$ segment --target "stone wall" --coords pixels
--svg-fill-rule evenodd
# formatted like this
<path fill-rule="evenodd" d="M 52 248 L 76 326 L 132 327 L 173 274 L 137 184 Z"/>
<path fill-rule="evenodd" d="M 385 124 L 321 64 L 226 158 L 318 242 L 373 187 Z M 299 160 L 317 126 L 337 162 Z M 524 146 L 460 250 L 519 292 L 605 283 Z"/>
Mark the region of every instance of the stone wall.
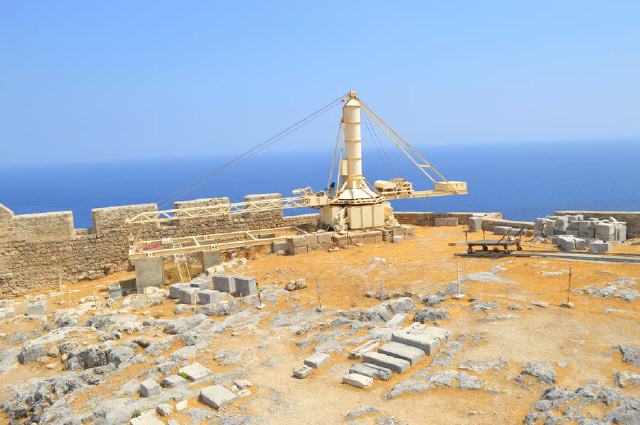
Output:
<path fill-rule="evenodd" d="M 640 237 L 640 212 L 601 211 L 556 211 L 553 215 L 583 215 L 585 219 L 593 218 L 602 219 L 608 219 L 612 217 L 618 221 L 627 223 L 627 238 L 635 238 Z"/>
<path fill-rule="evenodd" d="M 519 229 L 524 229 L 533 230 L 534 224 L 533 222 L 526 221 L 522 221 L 499 219 L 483 218 L 482 223 L 482 229 L 486 231 L 492 231 L 498 226 L 505 226 L 514 228 Z"/>
<path fill-rule="evenodd" d="M 394 212 L 395 217 L 399 223 L 420 226 L 435 226 L 435 218 L 458 218 L 459 225 L 468 225 L 470 216 L 480 216 L 487 219 L 501 219 L 503 214 L 496 212 L 483 213 L 465 212 Z"/>
<path fill-rule="evenodd" d="M 395 242 L 403 240 L 410 240 L 415 238 L 415 227 L 408 225 L 401 225 L 391 228 L 387 228 L 367 230 L 356 230 L 345 232 L 338 232 L 322 231 L 289 237 L 284 242 L 278 243 L 274 243 L 273 249 L 274 253 L 280 251 L 288 255 L 298 255 L 317 250 L 327 250 L 334 247 L 339 248 L 344 248 L 372 243 Z"/>
<path fill-rule="evenodd" d="M 140 213 L 159 210 L 156 204 L 144 204 L 92 209 L 92 227 L 88 229 L 74 229 L 72 212 L 17 215 L 0 203 L 0 297 L 19 295 L 29 289 L 41 287 L 57 287 L 60 281 L 74 281 L 99 278 L 108 274 L 129 269 L 128 252 L 130 240 L 145 240 L 187 236 L 263 228 L 292 226 L 303 227 L 315 230 L 318 214 L 284 217 L 281 210 L 265 212 L 244 212 L 200 219 L 177 219 L 163 224 L 126 225 L 125 220 Z M 175 202 L 175 209 L 206 205 L 229 205 L 228 197 Z M 245 196 L 245 201 L 279 199 L 281 194 L 262 194 Z"/>

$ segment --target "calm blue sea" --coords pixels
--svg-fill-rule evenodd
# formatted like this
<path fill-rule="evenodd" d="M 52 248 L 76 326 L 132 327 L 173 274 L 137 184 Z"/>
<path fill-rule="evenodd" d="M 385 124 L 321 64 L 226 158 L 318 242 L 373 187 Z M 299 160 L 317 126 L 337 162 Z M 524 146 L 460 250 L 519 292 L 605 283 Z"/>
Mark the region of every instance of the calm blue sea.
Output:
<path fill-rule="evenodd" d="M 449 180 L 468 180 L 470 195 L 463 196 L 416 200 L 394 201 L 395 209 L 407 211 L 500 211 L 509 219 L 531 219 L 548 214 L 559 209 L 640 210 L 640 142 L 596 142 L 530 143 L 437 146 L 420 150 Z M 76 227 L 91 227 L 91 208 L 138 203 L 157 202 L 171 193 L 187 186 L 212 169 L 228 160 L 225 156 L 208 158 L 176 159 L 0 168 L 0 202 L 18 213 L 73 210 Z M 289 195 L 292 189 L 307 186 L 320 190 L 326 187 L 331 158 L 331 151 L 312 153 L 262 153 L 235 165 L 179 199 L 225 196 L 239 202 L 246 193 L 280 192 Z M 402 176 L 412 179 L 415 188 L 431 188 L 430 183 L 402 156 L 390 153 L 390 168 L 375 149 L 365 152 L 364 171 L 370 181 Z"/>

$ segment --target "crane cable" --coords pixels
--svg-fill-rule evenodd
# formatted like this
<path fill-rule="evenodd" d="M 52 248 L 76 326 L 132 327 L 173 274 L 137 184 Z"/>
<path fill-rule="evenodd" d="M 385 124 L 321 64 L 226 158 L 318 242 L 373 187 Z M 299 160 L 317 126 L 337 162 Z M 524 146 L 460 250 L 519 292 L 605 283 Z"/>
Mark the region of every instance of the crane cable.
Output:
<path fill-rule="evenodd" d="M 361 104 L 365 111 L 369 113 L 373 120 L 387 135 L 394 143 L 420 170 L 424 174 L 436 184 L 436 180 L 424 169 L 427 168 L 431 169 L 439 178 L 446 183 L 449 181 L 412 145 L 403 138 L 392 128 L 374 111 L 364 102 L 360 100 Z M 423 162 L 423 164 L 419 164 L 413 157 L 404 147 L 408 148 L 417 158 Z"/>
<path fill-rule="evenodd" d="M 174 201 L 179 197 L 191 192 L 204 184 L 213 177 L 227 168 L 265 149 L 269 146 L 276 143 L 305 125 L 311 122 L 330 110 L 344 99 L 343 95 L 320 108 L 281 131 L 275 134 L 257 145 L 206 173 L 196 181 L 182 189 L 174 192 L 161 199 L 158 203 L 160 207 L 168 205 Z"/>
<path fill-rule="evenodd" d="M 379 155 L 384 163 L 388 170 L 393 175 L 397 175 L 387 155 L 383 145 L 373 127 L 373 124 L 367 114 L 365 109 L 363 112 L 363 121 L 367 130 L 373 141 L 375 145 Z"/>

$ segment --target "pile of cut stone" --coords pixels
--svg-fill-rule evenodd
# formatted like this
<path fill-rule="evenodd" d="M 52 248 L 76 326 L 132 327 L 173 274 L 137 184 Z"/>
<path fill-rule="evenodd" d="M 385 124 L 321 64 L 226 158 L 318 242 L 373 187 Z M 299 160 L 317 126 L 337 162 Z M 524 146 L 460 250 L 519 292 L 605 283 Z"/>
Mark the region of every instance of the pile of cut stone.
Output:
<path fill-rule="evenodd" d="M 343 383 L 360 388 L 371 388 L 374 379 L 389 380 L 393 373 L 402 373 L 426 356 L 432 355 L 442 340 L 447 340 L 451 333 L 443 328 L 435 327 L 424 327 L 415 324 L 404 329 L 392 332 L 391 341 L 379 346 L 374 343 L 368 343 L 359 355 L 365 362 L 352 365 L 348 374 L 343 377 Z M 373 350 L 377 347 L 377 352 Z"/>
<path fill-rule="evenodd" d="M 244 297 L 253 295 L 257 293 L 256 277 L 238 276 L 220 274 L 216 274 L 212 276 L 205 275 L 194 279 L 188 283 L 177 283 L 169 286 L 169 298 L 178 299 L 180 303 L 187 304 L 214 304 L 224 300 L 223 292 L 235 296 Z"/>
<path fill-rule="evenodd" d="M 595 218 L 585 219 L 583 215 L 565 215 L 563 216 L 550 216 L 536 219 L 534 226 L 534 236 L 548 239 L 565 251 L 583 250 L 588 249 L 590 253 L 598 254 L 611 252 L 611 242 L 624 242 L 627 237 L 627 224 L 611 218 L 604 220 Z"/>

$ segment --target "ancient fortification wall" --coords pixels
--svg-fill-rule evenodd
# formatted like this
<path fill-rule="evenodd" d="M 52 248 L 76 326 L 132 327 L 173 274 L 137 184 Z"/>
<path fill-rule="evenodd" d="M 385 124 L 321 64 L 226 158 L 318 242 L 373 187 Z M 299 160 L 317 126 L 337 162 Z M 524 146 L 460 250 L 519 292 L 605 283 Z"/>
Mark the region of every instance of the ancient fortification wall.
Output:
<path fill-rule="evenodd" d="M 0 203 L 0 296 L 13 296 L 35 287 L 57 287 L 60 279 L 67 281 L 98 278 L 114 272 L 126 270 L 130 267 L 128 260 L 129 236 L 139 240 L 145 240 L 252 229 L 289 226 L 307 226 L 317 224 L 317 214 L 285 217 L 281 210 L 259 213 L 242 212 L 226 216 L 202 219 L 178 220 L 165 224 L 126 225 L 124 220 L 142 212 L 157 211 L 157 204 L 146 204 L 92 209 L 93 226 L 89 229 L 74 229 L 73 213 L 67 212 L 16 215 Z M 214 198 L 190 201 L 176 202 L 173 208 L 186 208 L 195 206 L 229 204 L 229 198 Z M 278 199 L 280 194 L 246 195 L 245 201 L 260 199 Z"/>

